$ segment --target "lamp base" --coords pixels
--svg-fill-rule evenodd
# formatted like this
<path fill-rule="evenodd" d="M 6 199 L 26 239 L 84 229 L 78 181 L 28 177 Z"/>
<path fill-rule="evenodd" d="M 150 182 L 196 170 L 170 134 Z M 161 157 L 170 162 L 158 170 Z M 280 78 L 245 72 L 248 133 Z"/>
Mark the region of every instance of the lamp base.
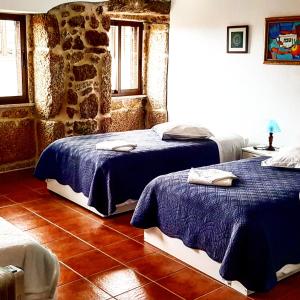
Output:
<path fill-rule="evenodd" d="M 269 146 L 253 146 L 253 149 L 256 150 L 262 150 L 271 151 L 275 151 L 279 149 L 277 146 L 276 148 L 272 146 L 271 147 Z"/>
<path fill-rule="evenodd" d="M 275 148 L 273 146 L 269 146 L 265 148 L 265 150 L 270 151 L 275 151 Z"/>

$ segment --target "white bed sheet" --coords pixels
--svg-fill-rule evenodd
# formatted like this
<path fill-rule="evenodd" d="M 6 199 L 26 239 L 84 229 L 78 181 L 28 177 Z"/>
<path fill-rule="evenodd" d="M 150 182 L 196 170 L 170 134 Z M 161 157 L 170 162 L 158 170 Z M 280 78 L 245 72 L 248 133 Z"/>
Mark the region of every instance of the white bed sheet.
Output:
<path fill-rule="evenodd" d="M 226 134 L 222 135 L 219 135 L 209 138 L 213 140 L 217 143 L 219 149 L 220 161 L 221 163 L 240 159 L 241 158 L 242 148 L 247 146 L 248 142 L 248 140 L 237 134 Z"/>

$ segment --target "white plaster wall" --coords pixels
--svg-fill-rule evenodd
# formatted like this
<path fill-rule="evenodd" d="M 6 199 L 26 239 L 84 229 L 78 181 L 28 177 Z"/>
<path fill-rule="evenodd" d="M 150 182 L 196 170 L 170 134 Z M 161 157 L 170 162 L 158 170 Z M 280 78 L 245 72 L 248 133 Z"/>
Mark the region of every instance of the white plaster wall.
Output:
<path fill-rule="evenodd" d="M 44 13 L 56 6 L 63 3 L 75 2 L 79 2 L 81 1 L 71 0 L 0 0 L 0 12 L 17 12 L 24 13 L 22 12 L 33 13 Z M 87 2 L 102 2 L 104 1 L 98 0 L 90 0 Z"/>
<path fill-rule="evenodd" d="M 170 47 L 168 89 L 168 102 L 169 120 L 180 120 L 197 121 L 215 130 L 224 129 L 242 134 L 257 142 L 267 142 L 267 134 L 266 125 L 269 119 L 276 119 L 283 131 L 275 136 L 274 141 L 276 145 L 282 145 L 300 142 L 300 66 L 276 65 L 263 64 L 264 48 L 264 23 L 266 17 L 300 15 L 300 0 L 172 0 L 170 32 Z M 249 54 L 226 54 L 226 28 L 230 25 L 250 25 L 249 45 Z"/>

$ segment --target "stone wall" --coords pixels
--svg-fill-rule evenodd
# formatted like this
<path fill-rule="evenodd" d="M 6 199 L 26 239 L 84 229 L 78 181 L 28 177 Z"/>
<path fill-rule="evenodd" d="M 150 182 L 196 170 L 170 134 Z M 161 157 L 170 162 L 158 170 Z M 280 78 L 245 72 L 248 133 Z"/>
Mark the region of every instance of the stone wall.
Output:
<path fill-rule="evenodd" d="M 38 147 L 39 152 L 51 142 L 64 136 L 96 133 L 105 131 L 105 124 L 110 123 L 111 85 L 110 81 L 111 71 L 111 58 L 107 48 L 109 43 L 108 32 L 110 28 L 110 18 L 103 14 L 104 10 L 102 5 L 91 3 L 71 3 L 61 5 L 53 9 L 46 14 L 31 16 L 31 27 L 34 47 L 33 52 L 33 71 L 35 80 L 34 89 L 36 108 L 36 112 L 39 119 L 37 126 Z"/>
<path fill-rule="evenodd" d="M 15 169 L 23 168 L 33 166 L 35 162 L 36 154 L 35 122 L 33 115 L 33 106 L 15 107 L 11 105 L 9 106 L 0 106 L 0 172 Z"/>
<path fill-rule="evenodd" d="M 167 108 L 166 93 L 168 53 L 168 31 L 170 4 L 169 0 L 112 0 L 98 3 L 84 2 L 75 2 L 61 5 L 52 9 L 46 14 L 33 15 L 27 16 L 27 50 L 28 72 L 28 92 L 29 102 L 33 105 L 0 106 L 0 171 L 34 166 L 36 160 L 43 149 L 49 144 L 55 140 L 66 136 L 140 129 L 150 127 L 167 119 Z M 143 69 L 142 73 L 143 95 L 137 96 L 111 98 L 111 58 L 108 48 L 109 42 L 108 35 L 111 18 L 122 20 L 132 20 L 144 22 L 143 47 Z"/>
<path fill-rule="evenodd" d="M 39 153 L 50 143 L 58 138 L 65 136 L 87 134 L 148 128 L 156 124 L 167 120 L 166 91 L 168 52 L 168 41 L 170 1 L 123 1 L 104 2 L 100 4 L 81 2 L 61 5 L 51 10 L 46 15 L 36 15 L 31 18 L 31 26 L 33 45 L 33 78 L 43 78 L 35 81 L 34 92 L 37 113 L 39 118 L 37 125 L 38 148 Z M 109 44 L 108 34 L 111 16 L 115 19 L 144 21 L 145 27 L 143 45 L 143 94 L 147 96 L 147 101 L 136 98 L 114 99 L 114 104 L 123 104 L 121 109 L 111 109 L 111 58 L 107 48 Z"/>

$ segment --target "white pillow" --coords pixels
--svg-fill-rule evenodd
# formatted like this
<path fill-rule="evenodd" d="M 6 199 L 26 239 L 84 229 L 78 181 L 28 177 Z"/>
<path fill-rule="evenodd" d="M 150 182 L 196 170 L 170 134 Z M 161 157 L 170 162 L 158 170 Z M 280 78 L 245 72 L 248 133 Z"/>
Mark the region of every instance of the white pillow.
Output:
<path fill-rule="evenodd" d="M 264 166 L 280 167 L 285 168 L 291 168 L 300 169 L 300 146 L 296 146 L 296 147 L 287 148 L 280 151 L 279 153 L 272 157 L 266 160 L 262 161 L 261 165 Z"/>
<path fill-rule="evenodd" d="M 176 140 L 198 139 L 209 138 L 213 136 L 213 134 L 206 128 L 198 125 L 192 124 L 182 124 L 170 122 L 159 124 L 151 128 L 163 139 L 161 140 L 178 139 Z"/>

